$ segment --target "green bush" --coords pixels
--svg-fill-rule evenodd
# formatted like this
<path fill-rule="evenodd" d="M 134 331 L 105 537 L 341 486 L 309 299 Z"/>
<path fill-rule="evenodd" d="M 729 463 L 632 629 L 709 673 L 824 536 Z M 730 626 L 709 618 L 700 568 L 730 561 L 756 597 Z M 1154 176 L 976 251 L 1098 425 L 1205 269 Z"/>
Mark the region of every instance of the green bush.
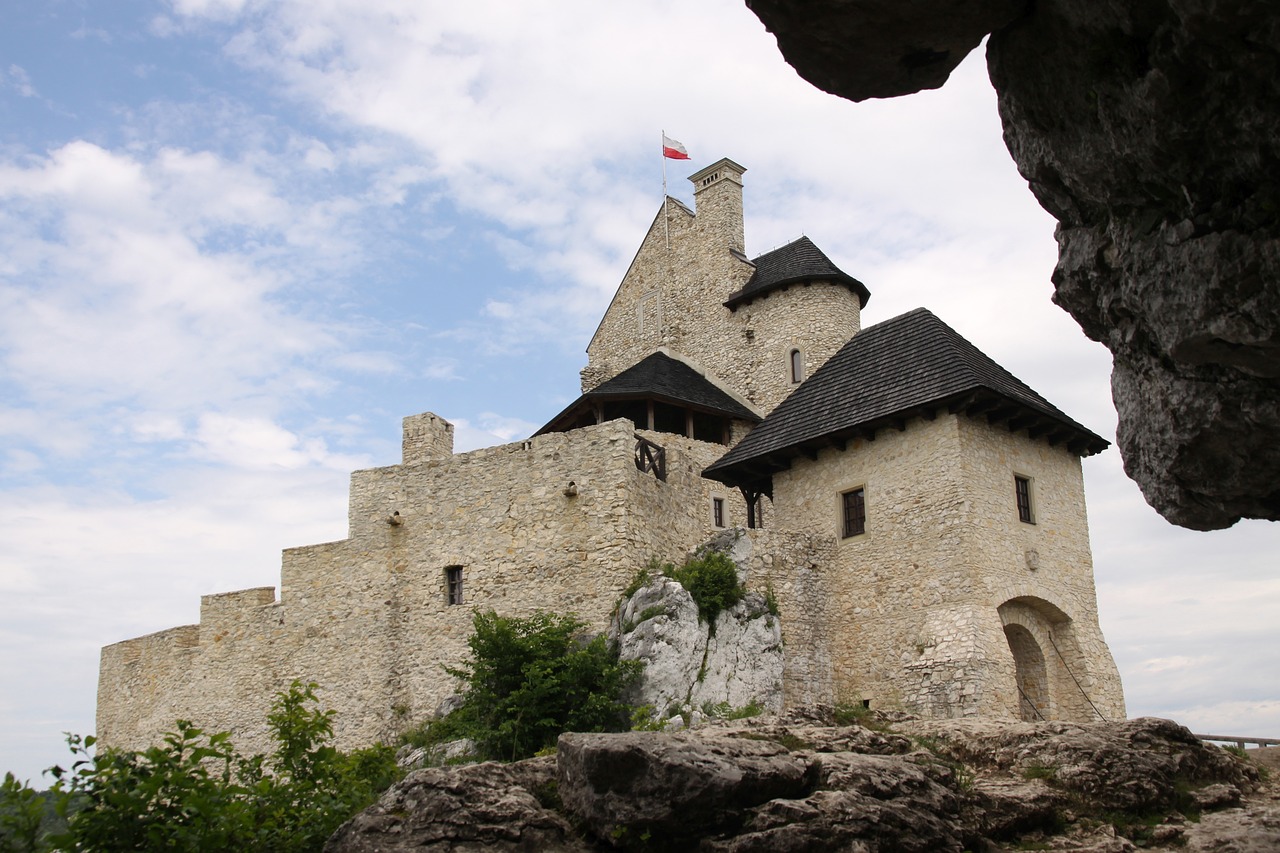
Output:
<path fill-rule="evenodd" d="M 559 734 L 568 731 L 626 731 L 630 726 L 631 707 L 621 700 L 621 693 L 638 678 L 643 663 L 621 660 L 603 635 L 585 640 L 586 624 L 574 617 L 541 612 L 526 618 L 502 617 L 492 612 L 475 614 L 469 645 L 472 659 L 460 667 L 446 670 L 465 683 L 463 705 L 435 726 L 456 736 L 472 738 L 486 757 L 510 760 L 526 757 L 554 744 Z"/>
<path fill-rule="evenodd" d="M 700 619 L 709 623 L 713 633 L 716 618 L 720 612 L 737 604 L 745 596 L 745 589 L 739 581 L 736 567 L 732 559 L 722 552 L 710 551 L 701 556 L 689 560 L 678 568 L 666 567 L 666 574 L 681 584 L 689 593 L 698 607 Z"/>
<path fill-rule="evenodd" d="M 391 749 L 380 746 L 346 755 L 331 747 L 333 711 L 319 711 L 315 685 L 297 682 L 277 696 L 268 719 L 275 747 L 271 755 L 242 756 L 234 749 L 228 733 L 207 734 L 189 722 L 180 720 L 162 744 L 140 752 L 99 748 L 93 755 L 94 737 L 69 736 L 68 743 L 77 759 L 70 770 L 52 768 L 63 814 L 70 812 L 67 831 L 47 840 L 60 849 L 103 851 L 159 850 L 192 852 L 222 850 L 318 851 L 337 827 L 376 798 L 398 775 Z"/>
<path fill-rule="evenodd" d="M 0 786 L 0 853 L 22 853 L 39 850 L 42 823 L 45 811 L 43 796 L 15 778 L 11 772 L 6 774 Z"/>

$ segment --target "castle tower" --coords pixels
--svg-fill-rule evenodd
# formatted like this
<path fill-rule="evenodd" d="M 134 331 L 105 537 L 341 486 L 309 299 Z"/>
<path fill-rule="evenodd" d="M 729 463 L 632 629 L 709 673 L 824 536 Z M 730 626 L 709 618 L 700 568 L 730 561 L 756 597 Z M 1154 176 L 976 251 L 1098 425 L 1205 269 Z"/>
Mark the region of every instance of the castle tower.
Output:
<path fill-rule="evenodd" d="M 694 188 L 694 210 L 672 197 L 665 200 L 588 347 L 589 364 L 582 372 L 582 390 L 588 394 L 659 350 L 682 361 L 761 416 L 771 410 L 859 330 L 860 310 L 870 296 L 864 285 L 842 271 L 806 237 L 750 260 L 745 253 L 743 177 L 746 168 L 725 157 L 688 177 Z"/>

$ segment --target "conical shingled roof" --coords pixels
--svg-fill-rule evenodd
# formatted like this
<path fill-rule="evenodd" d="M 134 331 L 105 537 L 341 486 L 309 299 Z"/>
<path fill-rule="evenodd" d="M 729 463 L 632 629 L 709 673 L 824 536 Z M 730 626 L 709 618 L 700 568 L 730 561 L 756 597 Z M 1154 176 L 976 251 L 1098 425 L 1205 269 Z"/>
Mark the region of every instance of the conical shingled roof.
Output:
<path fill-rule="evenodd" d="M 842 348 L 723 457 L 703 472 L 706 477 L 730 484 L 763 489 L 774 471 L 786 468 L 794 457 L 853 437 L 874 435 L 874 429 L 890 426 L 904 428 L 906 418 L 915 415 L 931 416 L 941 405 L 1006 424 L 1012 430 L 1025 429 L 1054 443 L 1066 442 L 1071 451 L 1087 455 L 1103 450 L 1110 444 L 1062 412 L 999 365 L 926 309 L 919 308 L 861 331 Z"/>
<path fill-rule="evenodd" d="M 742 289 L 730 296 L 724 304 L 731 309 L 759 298 L 775 290 L 792 284 L 816 281 L 827 281 L 843 285 L 859 296 L 860 307 L 864 307 L 871 296 L 865 285 L 842 271 L 807 237 L 801 237 L 793 242 L 764 254 L 751 261 L 755 267 L 754 273 Z"/>
<path fill-rule="evenodd" d="M 535 435 L 555 430 L 560 423 L 591 399 L 650 398 L 688 406 L 724 416 L 755 422 L 760 420 L 759 416 L 684 362 L 661 352 L 654 352 L 631 367 L 582 395 L 572 404 L 537 431 Z"/>

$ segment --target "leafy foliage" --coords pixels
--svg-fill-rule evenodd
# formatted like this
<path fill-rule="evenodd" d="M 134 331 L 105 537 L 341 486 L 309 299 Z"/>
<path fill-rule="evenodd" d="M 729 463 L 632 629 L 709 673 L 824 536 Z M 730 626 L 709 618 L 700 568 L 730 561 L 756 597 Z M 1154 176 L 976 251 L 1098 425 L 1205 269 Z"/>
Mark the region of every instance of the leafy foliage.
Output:
<path fill-rule="evenodd" d="M 0 853 L 23 853 L 40 849 L 38 846 L 45 809 L 43 796 L 15 778 L 12 773 L 7 773 L 0 787 Z"/>
<path fill-rule="evenodd" d="M 526 757 L 554 744 L 559 734 L 566 731 L 626 731 L 630 726 L 631 708 L 619 697 L 639 675 L 642 663 L 621 660 L 603 635 L 585 640 L 586 624 L 574 617 L 541 612 L 526 618 L 501 617 L 493 612 L 475 614 L 469 645 L 472 659 L 461 667 L 446 670 L 466 683 L 463 705 L 438 724 L 446 731 L 474 739 L 485 756 L 509 760 Z"/>
<path fill-rule="evenodd" d="M 738 579 L 736 565 L 724 552 L 710 551 L 686 562 L 679 568 L 668 566 L 664 568 L 666 574 L 681 584 L 690 594 L 699 608 L 699 619 L 709 623 L 713 632 L 716 618 L 722 610 L 730 608 L 743 599 L 746 590 Z"/>
<path fill-rule="evenodd" d="M 92 753 L 95 739 L 70 735 L 67 741 L 77 759 L 69 770 L 51 768 L 64 815 L 73 807 L 66 832 L 47 840 L 61 849 L 104 851 L 147 850 L 195 851 L 231 850 L 317 851 L 340 824 L 368 804 L 397 777 L 393 751 L 380 746 L 346 755 L 331 747 L 333 711 L 319 711 L 315 685 L 296 681 L 275 699 L 268 721 L 276 747 L 271 755 L 240 756 L 225 733 L 208 734 L 188 721 L 180 721 L 162 744 L 143 751 L 100 749 Z"/>

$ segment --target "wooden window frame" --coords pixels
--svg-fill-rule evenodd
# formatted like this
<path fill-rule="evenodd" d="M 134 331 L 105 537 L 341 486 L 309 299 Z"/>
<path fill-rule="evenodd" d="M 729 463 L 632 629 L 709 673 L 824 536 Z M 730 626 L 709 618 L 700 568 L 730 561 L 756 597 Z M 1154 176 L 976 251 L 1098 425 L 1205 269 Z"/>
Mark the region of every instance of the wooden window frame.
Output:
<path fill-rule="evenodd" d="M 1035 524 L 1034 479 L 1027 476 L 1014 473 L 1014 482 L 1015 502 L 1020 522 L 1030 524 Z"/>
<path fill-rule="evenodd" d="M 841 539 L 848 539 L 866 534 L 866 493 L 865 486 L 860 486 L 842 492 L 840 497 L 841 517 Z"/>
<path fill-rule="evenodd" d="M 712 507 L 713 525 L 717 528 L 726 528 L 725 507 L 725 501 L 724 497 L 712 496 Z"/>
<path fill-rule="evenodd" d="M 801 384 L 804 380 L 804 370 L 803 351 L 794 347 L 789 350 L 788 357 L 788 374 L 792 385 L 796 385 Z"/>
<path fill-rule="evenodd" d="M 445 577 L 445 592 L 446 604 L 450 606 L 460 605 L 464 604 L 463 583 L 463 566 L 449 566 L 444 569 Z"/>

